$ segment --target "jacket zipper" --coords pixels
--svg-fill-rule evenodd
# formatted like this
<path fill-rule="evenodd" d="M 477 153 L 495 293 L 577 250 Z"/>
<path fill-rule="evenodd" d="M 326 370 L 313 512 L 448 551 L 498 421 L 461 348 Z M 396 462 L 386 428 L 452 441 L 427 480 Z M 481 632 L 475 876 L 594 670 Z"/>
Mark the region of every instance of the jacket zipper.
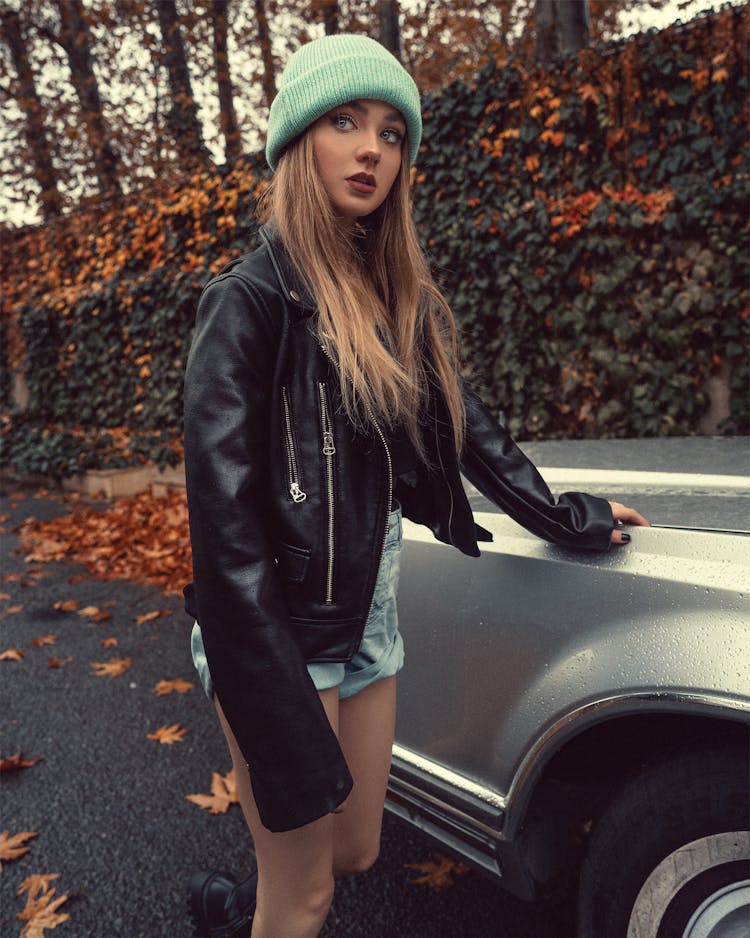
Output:
<path fill-rule="evenodd" d="M 300 480 L 292 430 L 291 412 L 287 388 L 282 386 L 282 399 L 284 415 L 286 445 L 289 482 L 289 492 L 292 499 L 295 503 L 304 501 L 307 497 L 305 492 L 301 489 Z"/>
<path fill-rule="evenodd" d="M 323 382 L 318 382 L 322 439 L 322 450 L 325 460 L 325 480 L 328 510 L 328 529 L 327 533 L 328 555 L 325 591 L 325 602 L 328 606 L 333 603 L 333 584 L 335 548 L 334 532 L 335 528 L 334 479 L 334 464 L 333 457 L 336 451 L 334 441 L 333 429 L 326 387 Z"/>
<path fill-rule="evenodd" d="M 367 406 L 367 413 L 380 439 L 384 449 L 387 465 L 387 508 L 378 561 L 378 570 L 381 564 L 389 529 L 389 517 L 392 509 L 393 487 L 393 472 L 391 455 L 385 435 L 378 422 L 371 408 Z M 331 363 L 335 365 L 326 347 L 321 342 L 320 347 Z M 374 599 L 374 590 L 373 590 L 365 622 L 369 619 Z"/>

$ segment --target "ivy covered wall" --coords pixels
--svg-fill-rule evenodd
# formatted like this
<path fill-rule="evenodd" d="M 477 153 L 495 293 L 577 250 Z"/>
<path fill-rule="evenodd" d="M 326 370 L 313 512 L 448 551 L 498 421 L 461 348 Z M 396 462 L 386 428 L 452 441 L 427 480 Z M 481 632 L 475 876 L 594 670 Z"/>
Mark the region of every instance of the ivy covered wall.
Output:
<path fill-rule="evenodd" d="M 607 49 L 588 50 L 553 73 L 490 65 L 470 84 L 458 83 L 424 100 L 424 145 L 413 177 L 416 219 L 437 274 L 460 323 L 465 373 L 519 439 L 680 435 L 697 433 L 707 405 L 705 381 L 719 371 L 729 375 L 731 412 L 722 432 L 750 433 L 748 354 L 748 81 L 747 47 L 750 11 L 747 5 Z M 268 178 L 258 155 L 227 176 L 197 176 L 187 185 L 144 195 L 130 204 L 94 206 L 7 239 L 0 338 L 7 368 L 0 389 L 3 460 L 20 470 L 65 475 L 87 468 L 130 465 L 153 458 L 160 464 L 179 461 L 182 377 L 200 287 L 232 257 L 254 246 L 254 208 Z M 11 373 L 21 369 L 29 391 L 27 407 L 13 410 Z"/>

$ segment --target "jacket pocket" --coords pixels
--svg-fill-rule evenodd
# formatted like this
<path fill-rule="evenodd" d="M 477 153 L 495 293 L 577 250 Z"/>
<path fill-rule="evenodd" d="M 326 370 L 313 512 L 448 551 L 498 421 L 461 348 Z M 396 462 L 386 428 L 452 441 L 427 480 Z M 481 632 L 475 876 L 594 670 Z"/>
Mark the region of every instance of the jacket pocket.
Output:
<path fill-rule="evenodd" d="M 304 580 L 312 551 L 308 548 L 302 548 L 284 543 L 278 544 L 277 559 L 278 565 L 282 576 L 288 581 L 300 583 Z"/>
<path fill-rule="evenodd" d="M 282 396 L 285 448 L 286 448 L 289 495 L 294 502 L 304 501 L 307 497 L 301 486 L 301 480 L 293 433 L 291 407 L 287 388 L 283 386 L 282 391 Z"/>
<path fill-rule="evenodd" d="M 319 395 L 321 443 L 324 462 L 325 492 L 327 507 L 327 547 L 326 576 L 324 588 L 324 602 L 329 605 L 333 603 L 333 592 L 335 553 L 335 501 L 334 456 L 336 451 L 334 441 L 333 424 L 327 389 L 324 382 L 318 382 Z"/>

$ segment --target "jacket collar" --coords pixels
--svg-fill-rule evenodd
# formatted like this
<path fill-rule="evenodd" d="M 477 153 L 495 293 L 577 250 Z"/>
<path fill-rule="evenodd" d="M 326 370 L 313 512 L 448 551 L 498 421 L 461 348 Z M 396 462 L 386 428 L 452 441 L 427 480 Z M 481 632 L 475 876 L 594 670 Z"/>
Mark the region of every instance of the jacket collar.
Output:
<path fill-rule="evenodd" d="M 312 315 L 316 309 L 316 304 L 304 280 L 292 262 L 276 231 L 264 224 L 259 230 L 261 239 L 268 249 L 269 256 L 285 299 L 297 310 L 300 316 L 304 317 Z"/>

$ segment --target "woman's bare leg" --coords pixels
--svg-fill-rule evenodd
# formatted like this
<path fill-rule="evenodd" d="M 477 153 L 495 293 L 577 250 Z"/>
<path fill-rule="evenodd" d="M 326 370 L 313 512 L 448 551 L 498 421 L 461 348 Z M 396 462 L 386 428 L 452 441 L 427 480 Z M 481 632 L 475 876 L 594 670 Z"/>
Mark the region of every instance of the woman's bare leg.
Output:
<path fill-rule="evenodd" d="M 217 701 L 216 706 L 231 753 L 240 803 L 253 838 L 258 868 L 257 904 L 251 934 L 255 938 L 315 938 L 324 922 L 333 896 L 333 815 L 329 815 L 295 830 L 274 834 L 265 828 L 260 820 L 251 787 L 248 768 Z M 338 688 L 320 692 L 321 701 L 335 731 L 338 723 Z"/>
<path fill-rule="evenodd" d="M 340 744 L 354 782 L 354 786 L 342 812 L 333 815 L 333 872 L 337 876 L 366 871 L 375 861 L 379 854 L 383 811 L 394 735 L 396 706 L 396 676 L 373 682 L 355 696 L 340 701 L 338 733 Z"/>

